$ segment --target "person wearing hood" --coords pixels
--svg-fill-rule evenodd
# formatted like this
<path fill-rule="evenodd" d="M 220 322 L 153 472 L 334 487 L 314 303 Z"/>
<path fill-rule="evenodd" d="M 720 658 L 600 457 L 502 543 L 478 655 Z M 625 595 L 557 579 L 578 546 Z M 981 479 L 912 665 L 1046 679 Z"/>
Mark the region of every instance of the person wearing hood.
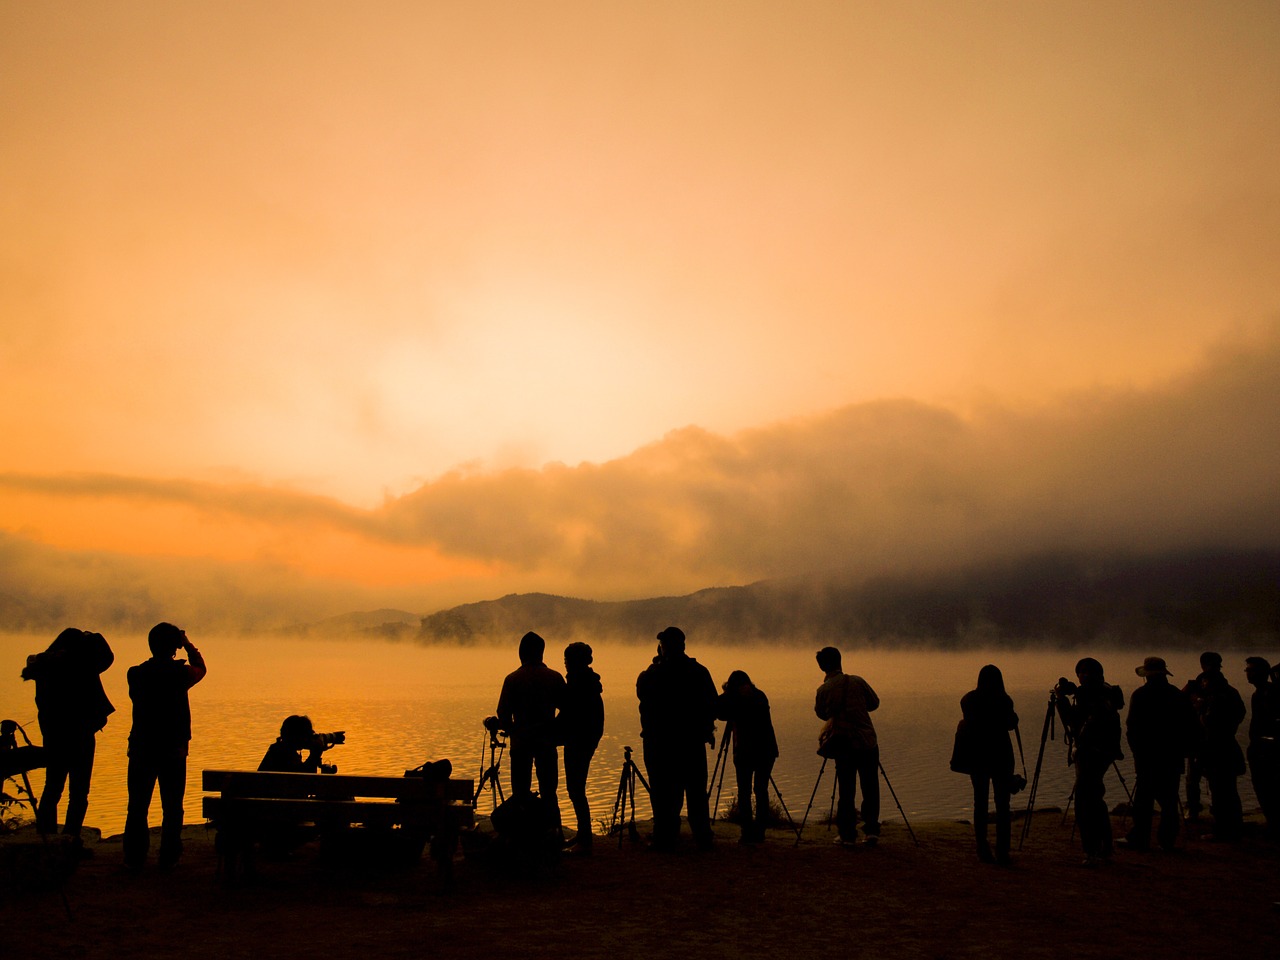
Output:
<path fill-rule="evenodd" d="M 564 650 L 565 686 L 562 704 L 557 720 L 560 734 L 558 740 L 563 746 L 563 762 L 566 790 L 574 810 L 577 823 L 577 833 L 572 842 L 580 855 L 591 855 L 593 839 L 592 823 L 586 787 L 591 762 L 603 733 L 604 717 L 601 678 L 591 667 L 593 652 L 588 643 L 572 642 Z"/>
<path fill-rule="evenodd" d="M 509 732 L 511 741 L 510 758 L 510 780 L 513 797 L 521 797 L 531 792 L 535 769 L 540 798 L 555 810 L 555 823 L 559 826 L 558 798 L 559 760 L 555 732 L 555 716 L 563 701 L 565 686 L 564 677 L 544 663 L 545 641 L 538 633 L 528 632 L 520 639 L 518 651 L 521 666 L 504 678 L 496 710 L 500 728 Z"/>
<path fill-rule="evenodd" d="M 21 678 L 35 682 L 39 724 L 45 746 L 45 785 L 38 805 L 37 828 L 42 835 L 57 831 L 57 808 L 65 787 L 69 786 L 63 833 L 72 836 L 81 856 L 91 855 L 82 847 L 81 834 L 87 807 L 96 748 L 96 733 L 103 728 L 114 709 L 103 688 L 100 675 L 114 663 L 114 655 L 103 635 L 69 627 L 61 632 L 44 652 L 29 657 Z"/>

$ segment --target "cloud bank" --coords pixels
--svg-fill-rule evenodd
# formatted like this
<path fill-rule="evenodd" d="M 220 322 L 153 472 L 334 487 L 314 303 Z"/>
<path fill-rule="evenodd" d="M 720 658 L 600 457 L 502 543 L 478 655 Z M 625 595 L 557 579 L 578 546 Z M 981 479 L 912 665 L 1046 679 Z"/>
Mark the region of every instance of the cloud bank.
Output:
<path fill-rule="evenodd" d="M 1263 339 L 1222 345 L 1196 369 L 1153 390 L 1083 392 L 1031 410 L 990 405 L 962 413 L 908 400 L 884 400 L 722 437 L 690 425 L 617 460 L 490 473 L 454 471 L 369 510 L 285 489 L 103 476 L 0 476 L 0 499 L 40 505 L 36 514 L 5 517 L 1 585 L 8 616 L 37 617 L 42 604 L 71 617 L 78 607 L 129 622 L 175 608 L 240 624 L 332 615 L 357 603 L 424 611 L 508 593 L 538 591 L 600 599 L 629 599 L 774 578 L 926 574 L 1045 551 L 1146 554 L 1214 547 L 1280 547 L 1280 331 L 1279 326 Z M 74 509 L 91 519 L 95 510 L 123 510 L 143 526 L 177 511 L 208 531 L 209 543 L 231 530 L 248 544 L 232 557 L 204 553 L 190 525 L 164 550 L 165 527 L 153 531 L 153 545 L 132 554 L 41 535 L 43 519 Z"/>

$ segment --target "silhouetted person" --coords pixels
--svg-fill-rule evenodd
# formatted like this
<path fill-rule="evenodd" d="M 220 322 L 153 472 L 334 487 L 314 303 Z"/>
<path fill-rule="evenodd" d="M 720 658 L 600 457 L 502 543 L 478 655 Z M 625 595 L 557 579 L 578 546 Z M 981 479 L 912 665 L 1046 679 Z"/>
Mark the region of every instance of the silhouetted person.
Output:
<path fill-rule="evenodd" d="M 685 634 L 677 627 L 668 627 L 658 634 L 658 652 L 649 666 L 638 677 L 636 687 L 639 704 L 644 761 L 650 787 L 654 818 L 652 847 L 659 850 L 672 850 L 678 841 L 680 808 L 685 805 L 690 827 L 699 849 L 710 849 L 713 844 L 707 793 L 707 745 L 713 743 L 717 692 L 709 671 L 685 652 Z"/>
<path fill-rule="evenodd" d="M 158 864 L 163 868 L 172 867 L 180 858 L 182 850 L 183 805 L 191 725 L 188 690 L 205 677 L 207 670 L 203 657 L 180 628 L 162 621 L 149 631 L 148 644 L 153 657 L 128 670 L 129 693 L 133 704 L 133 723 L 129 738 L 127 783 L 128 801 L 124 840 L 125 866 L 137 870 L 144 866 L 149 846 L 149 808 L 158 782 L 162 811 L 162 828 Z M 188 660 L 174 659 L 179 648 L 185 650 Z"/>
<path fill-rule="evenodd" d="M 1188 820 L 1196 820 L 1204 808 L 1201 801 L 1201 787 L 1204 776 L 1200 759 L 1203 736 L 1198 734 L 1187 762 L 1185 788 L 1186 800 L 1185 815 Z M 1205 678 L 1209 672 L 1220 672 L 1222 660 L 1218 653 L 1206 651 L 1199 658 L 1201 670 L 1199 674 L 1184 685 L 1182 691 L 1190 700 L 1198 715 L 1203 707 L 1202 685 Z"/>
<path fill-rule="evenodd" d="M 1280 691 L 1271 675 L 1272 668 L 1268 661 L 1260 657 L 1248 657 L 1246 661 L 1246 679 L 1254 688 L 1250 703 L 1249 742 L 1247 752 L 1248 767 L 1257 798 L 1265 819 L 1267 836 L 1273 840 L 1280 839 L 1280 736 Z"/>
<path fill-rule="evenodd" d="M 496 712 L 501 729 L 508 730 L 510 737 L 510 780 L 513 796 L 530 793 L 535 768 L 540 798 L 554 810 L 558 826 L 558 785 L 559 777 L 555 722 L 556 711 L 563 703 L 565 688 L 564 677 L 543 663 L 545 641 L 537 633 L 529 632 L 522 637 L 518 648 L 521 666 L 506 677 L 501 690 Z"/>
<path fill-rule="evenodd" d="M 742 842 L 760 842 L 764 840 L 769 816 L 769 789 L 772 768 L 779 753 L 767 695 L 755 686 L 745 671 L 737 670 L 731 673 L 717 702 L 717 716 L 727 722 L 725 736 L 732 736 L 732 753 L 737 785 L 737 806 Z M 751 807 L 754 795 L 754 815 Z"/>
<path fill-rule="evenodd" d="M 1086 866 L 1093 866 L 1110 858 L 1114 852 L 1109 810 L 1106 805 L 1104 777 L 1108 767 L 1122 757 L 1119 711 L 1125 705 L 1121 689 L 1105 682 L 1102 665 L 1095 658 L 1087 657 L 1077 662 L 1075 670 L 1079 685 L 1073 689 L 1061 681 L 1055 688 L 1057 708 L 1072 741 L 1071 756 L 1075 771 L 1075 788 L 1076 820 L 1080 831 Z"/>
<path fill-rule="evenodd" d="M 1159 804 L 1160 812 L 1157 840 L 1162 850 L 1173 851 L 1179 831 L 1178 793 L 1184 762 L 1191 750 L 1198 726 L 1198 719 L 1188 696 L 1168 682 L 1169 672 L 1163 658 L 1147 657 L 1135 671 L 1145 682 L 1132 693 L 1126 721 L 1126 737 L 1134 762 L 1136 778 L 1132 806 L 1132 826 L 1124 840 L 1129 849 L 1146 850 L 1150 848 L 1154 806 Z"/>
<path fill-rule="evenodd" d="M 257 769 L 261 772 L 275 772 L 315 774 L 336 772 L 336 768 L 323 764 L 322 757 L 324 751 L 346 739 L 342 733 L 328 734 L 317 734 L 309 717 L 302 715 L 291 715 L 282 722 L 279 736 L 269 747 Z M 271 859 L 282 859 L 320 834 L 315 827 L 281 821 L 269 827 L 261 827 L 249 837 L 233 836 L 243 860 L 246 873 L 253 873 L 252 845 L 254 838 L 259 842 L 265 856 Z"/>
<path fill-rule="evenodd" d="M 836 814 L 839 844 L 853 844 L 856 839 L 857 812 L 855 806 L 855 789 L 860 780 L 862 792 L 861 816 L 865 843 L 874 847 L 880 832 L 879 812 L 880 800 L 878 780 L 879 756 L 877 737 L 869 714 L 878 708 L 880 700 L 868 683 L 859 676 L 843 673 L 840 651 L 833 647 L 825 647 L 816 654 L 817 663 L 826 678 L 815 694 L 815 714 L 826 722 L 819 736 L 819 752 L 823 757 L 834 759 L 839 796 Z"/>
<path fill-rule="evenodd" d="M 1200 723 L 1200 736 L 1196 756 L 1210 791 L 1210 810 L 1213 820 L 1212 833 L 1203 839 L 1222 841 L 1233 841 L 1239 838 L 1242 827 L 1242 809 L 1238 791 L 1237 778 L 1245 773 L 1245 757 L 1235 736 L 1246 715 L 1244 703 L 1238 691 L 1230 685 L 1221 670 L 1221 657 L 1215 653 L 1206 653 L 1201 658 L 1203 671 L 1199 678 L 1197 711 Z"/>
<path fill-rule="evenodd" d="M 973 790 L 973 821 L 978 857 L 982 862 L 1008 864 L 1010 859 L 1011 820 L 1010 811 L 1011 782 L 1014 774 L 1014 758 L 1009 732 L 1017 727 L 1018 719 L 1012 699 L 1007 694 L 1000 669 L 990 664 L 980 669 L 975 688 L 962 697 L 960 703 L 970 755 L 971 767 L 969 774 Z M 994 856 L 988 841 L 988 795 L 993 795 L 996 813 L 996 850 Z"/>
<path fill-rule="evenodd" d="M 309 717 L 301 715 L 291 715 L 282 722 L 279 737 L 269 747 L 257 769 L 263 772 L 290 772 L 309 773 L 336 772 L 336 768 L 328 770 L 322 760 L 323 753 L 333 745 L 344 742 L 345 738 L 342 732 L 325 735 L 317 734 Z"/>
<path fill-rule="evenodd" d="M 21 676 L 36 683 L 35 698 L 45 751 L 45 785 L 38 805 L 37 828 L 42 835 L 57 832 L 57 807 L 65 787 L 69 786 L 63 833 L 72 836 L 80 857 L 92 855 L 82 845 L 81 832 L 87 808 L 96 748 L 96 733 L 102 729 L 115 708 L 105 694 L 100 675 L 114 662 L 114 655 L 103 635 L 67 627 L 44 652 L 29 656 Z"/>
<path fill-rule="evenodd" d="M 593 653 L 589 645 L 582 642 L 569 643 L 564 652 L 565 676 L 564 698 L 557 721 L 564 750 L 563 759 L 566 789 L 577 820 L 577 833 L 573 842 L 580 854 L 590 855 L 593 843 L 592 823 L 586 788 L 591 761 L 603 733 L 604 717 L 601 679 L 591 668 Z"/>

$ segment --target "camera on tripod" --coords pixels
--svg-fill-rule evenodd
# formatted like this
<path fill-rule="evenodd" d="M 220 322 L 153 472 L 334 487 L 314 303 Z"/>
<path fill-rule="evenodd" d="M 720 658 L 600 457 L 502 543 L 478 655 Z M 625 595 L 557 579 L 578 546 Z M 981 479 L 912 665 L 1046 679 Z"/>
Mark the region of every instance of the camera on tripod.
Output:
<path fill-rule="evenodd" d="M 490 732 L 491 739 L 495 740 L 501 737 L 505 738 L 509 732 L 501 728 L 501 724 L 498 717 L 494 716 L 488 716 L 483 721 L 483 726 Z"/>
<path fill-rule="evenodd" d="M 1057 696 L 1075 696 L 1078 691 L 1078 685 L 1065 677 L 1060 677 L 1052 691 Z"/>

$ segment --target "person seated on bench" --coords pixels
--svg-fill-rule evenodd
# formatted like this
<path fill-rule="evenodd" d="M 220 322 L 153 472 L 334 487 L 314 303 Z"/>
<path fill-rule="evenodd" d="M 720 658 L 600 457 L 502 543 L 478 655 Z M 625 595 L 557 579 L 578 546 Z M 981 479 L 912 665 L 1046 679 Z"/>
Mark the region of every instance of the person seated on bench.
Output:
<path fill-rule="evenodd" d="M 341 731 L 327 734 L 316 734 L 309 716 L 291 715 L 284 720 L 280 729 L 280 735 L 268 749 L 257 769 L 262 772 L 336 773 L 336 766 L 322 763 L 322 753 L 333 746 L 345 742 L 345 733 Z M 302 755 L 303 751 L 307 751 L 306 759 Z"/>
<path fill-rule="evenodd" d="M 268 749 L 258 767 L 258 772 L 280 772 L 317 774 L 336 773 L 336 766 L 322 763 L 321 757 L 324 751 L 337 744 L 345 742 L 345 732 L 317 734 L 309 717 L 302 715 L 291 715 L 282 722 L 280 735 Z M 298 824 L 280 824 L 268 830 L 259 830 L 256 838 L 264 856 L 270 859 L 282 859 L 320 835 L 315 827 Z M 246 855 L 246 868 L 252 870 L 251 858 Z"/>

